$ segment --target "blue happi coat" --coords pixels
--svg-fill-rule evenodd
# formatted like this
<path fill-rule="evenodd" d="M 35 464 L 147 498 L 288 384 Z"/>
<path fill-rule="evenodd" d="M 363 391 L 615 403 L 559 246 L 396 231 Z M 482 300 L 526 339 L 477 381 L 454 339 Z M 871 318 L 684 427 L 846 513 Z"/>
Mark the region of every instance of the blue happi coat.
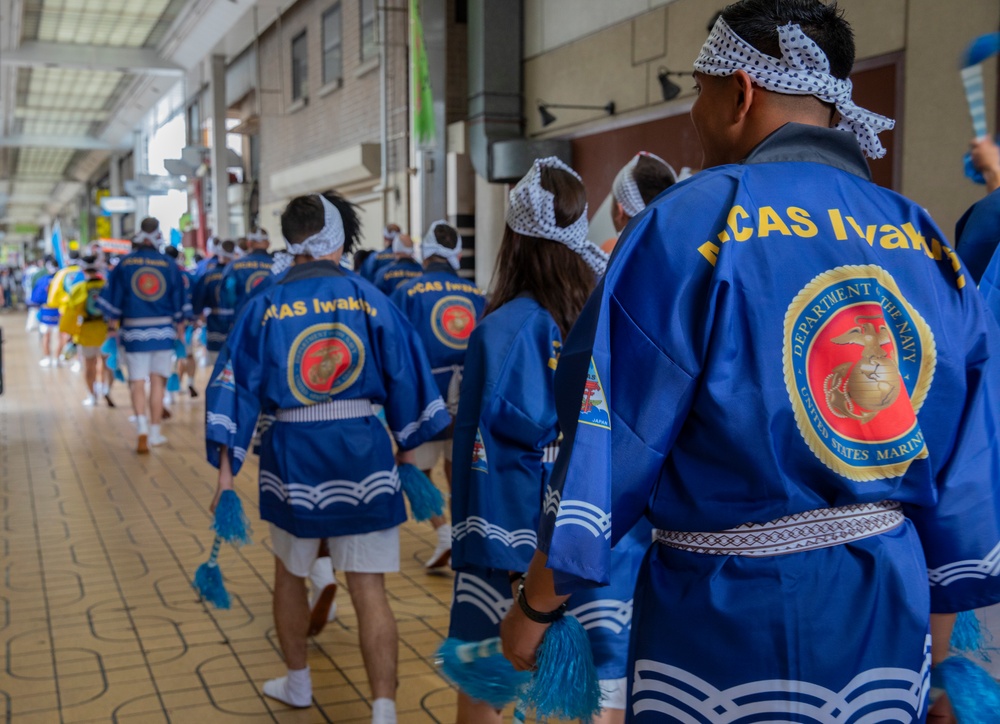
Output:
<path fill-rule="evenodd" d="M 409 280 L 421 276 L 423 272 L 422 266 L 412 258 L 405 257 L 381 268 L 376 275 L 375 286 L 389 297 L 400 286 Z"/>
<path fill-rule="evenodd" d="M 233 315 L 238 315 L 247 301 L 259 285 L 271 276 L 270 271 L 274 259 L 265 251 L 254 251 L 246 256 L 229 263 L 223 270 L 222 283 L 222 289 L 220 294 L 222 306 L 233 311 Z"/>
<path fill-rule="evenodd" d="M 538 541 L 563 593 L 608 581 L 615 571 L 611 545 L 644 516 L 662 531 L 689 532 L 688 546 L 724 545 L 731 555 L 717 555 L 654 544 L 636 588 L 628 715 L 632 721 L 792 721 L 838 722 L 925 721 L 929 680 L 929 612 L 954 612 L 1000 601 L 1000 449 L 995 438 L 1000 407 L 1000 333 L 944 236 L 920 206 L 873 184 L 852 134 L 790 123 L 763 141 L 742 164 L 709 169 L 667 191 L 625 230 L 605 278 L 567 339 L 558 370 L 559 416 L 565 438 L 547 498 Z M 907 519 L 891 531 L 841 544 L 809 511 L 897 500 Z M 750 527 L 722 545 L 710 533 L 799 514 L 798 527 Z M 827 546 L 795 552 L 805 531 Z M 746 555 L 758 545 L 772 547 L 773 556 Z M 877 531 L 882 515 L 863 518 Z"/>
<path fill-rule="evenodd" d="M 127 352 L 147 352 L 172 349 L 176 338 L 176 326 L 190 310 L 186 297 L 182 273 L 173 260 L 150 246 L 140 246 L 137 250 L 125 256 L 118 265 L 111 270 L 97 303 L 105 317 L 110 321 L 121 321 L 120 339 Z"/>
<path fill-rule="evenodd" d="M 362 277 L 371 282 L 374 283 L 380 270 L 391 264 L 395 261 L 395 254 L 390 247 L 382 251 L 370 254 L 364 261 L 359 272 Z"/>
<path fill-rule="evenodd" d="M 196 317 L 206 313 L 206 347 L 209 352 L 219 352 L 224 346 L 234 320 L 234 309 L 225 306 L 222 298 L 224 266 L 216 256 L 206 263 L 204 272 L 197 279 L 192 294 L 192 304 Z"/>
<path fill-rule="evenodd" d="M 455 373 L 461 374 L 469 338 L 485 306 L 485 295 L 474 283 L 461 279 L 447 262 L 429 264 L 423 275 L 406 282 L 395 291 L 390 298 L 400 308 L 419 334 L 426 350 L 439 391 L 444 399 L 448 399 L 449 386 Z"/>
<path fill-rule="evenodd" d="M 452 490 L 453 566 L 457 570 L 450 636 L 464 640 L 480 640 L 498 635 L 499 621 L 512 603 L 508 571 L 525 572 L 536 547 L 536 532 L 544 502 L 543 495 L 557 453 L 560 431 L 556 416 L 554 382 L 562 341 L 560 331 L 549 313 L 530 296 L 520 296 L 485 317 L 470 337 L 455 428 Z M 624 678 L 635 579 L 650 538 L 650 525 L 643 524 L 615 550 L 616 571 L 610 585 L 571 596 L 569 608 L 587 628 L 602 679 Z"/>
<path fill-rule="evenodd" d="M 955 248 L 963 262 L 971 281 L 975 284 L 980 283 L 986 269 L 1000 244 L 1000 189 L 989 194 L 968 209 L 957 223 L 955 232 L 956 244 Z"/>
<path fill-rule="evenodd" d="M 390 439 L 371 407 L 382 404 L 394 439 L 401 449 L 411 449 L 432 438 L 451 422 L 434 382 L 420 341 L 412 327 L 386 297 L 355 275 L 348 275 L 331 262 L 317 261 L 292 267 L 270 288 L 252 297 L 241 314 L 216 365 L 206 395 L 206 433 L 208 462 L 218 466 L 221 444 L 226 446 L 235 475 L 245 458 L 259 413 L 277 418 L 261 438 L 260 483 L 261 517 L 298 537 L 311 538 L 364 533 L 394 527 L 406 517 Z M 288 413 L 297 419 L 281 419 Z"/>

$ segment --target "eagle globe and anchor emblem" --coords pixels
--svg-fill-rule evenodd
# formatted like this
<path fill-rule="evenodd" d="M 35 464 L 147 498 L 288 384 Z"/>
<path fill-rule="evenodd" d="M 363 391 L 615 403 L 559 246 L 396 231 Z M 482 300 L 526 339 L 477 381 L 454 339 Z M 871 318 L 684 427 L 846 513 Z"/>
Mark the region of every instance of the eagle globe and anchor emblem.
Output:
<path fill-rule="evenodd" d="M 818 274 L 796 295 L 785 314 L 783 349 L 784 378 L 799 432 L 813 453 L 832 471 L 858 482 L 902 476 L 913 461 L 928 455 L 917 415 L 929 393 L 936 365 L 935 339 L 928 324 L 902 294 L 889 272 L 875 265 L 849 265 Z"/>
<path fill-rule="evenodd" d="M 151 302 L 156 301 L 163 296 L 165 289 L 165 279 L 160 271 L 151 267 L 143 267 L 132 277 L 132 288 L 134 293 L 142 300 Z"/>
<path fill-rule="evenodd" d="M 828 410 L 837 417 L 854 419 L 867 424 L 883 410 L 890 408 L 899 396 L 902 383 L 898 366 L 884 347 L 892 345 L 891 333 L 881 317 L 869 317 L 859 316 L 854 319 L 858 326 L 830 339 L 833 343 L 841 345 L 862 345 L 861 360 L 854 363 L 848 362 L 837 365 L 832 372 L 824 381 L 824 388 Z M 875 320 L 884 322 L 876 328 Z"/>
<path fill-rule="evenodd" d="M 431 317 L 432 329 L 437 339 L 448 348 L 463 350 L 467 348 L 469 338 L 476 324 L 476 311 L 471 301 L 464 297 L 456 295 L 448 295 L 437 301 L 432 309 Z"/>
<path fill-rule="evenodd" d="M 343 324 L 316 324 L 306 329 L 296 337 L 289 354 L 288 377 L 289 386 L 294 396 L 306 405 L 326 401 L 332 396 L 344 390 L 356 381 L 362 370 L 365 360 L 365 348 L 356 334 Z"/>

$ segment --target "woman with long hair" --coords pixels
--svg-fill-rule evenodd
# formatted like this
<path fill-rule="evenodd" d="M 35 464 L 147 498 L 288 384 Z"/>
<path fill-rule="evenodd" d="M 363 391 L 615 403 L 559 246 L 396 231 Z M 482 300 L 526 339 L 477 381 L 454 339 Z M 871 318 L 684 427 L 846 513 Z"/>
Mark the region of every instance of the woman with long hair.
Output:
<path fill-rule="evenodd" d="M 580 176 L 556 158 L 537 159 L 531 170 L 511 192 L 506 226 L 493 285 L 493 294 L 483 319 L 470 336 L 454 436 L 453 491 L 453 567 L 457 570 L 449 637 L 464 641 L 478 641 L 498 635 L 500 621 L 510 605 L 530 605 L 512 597 L 535 549 L 537 528 L 543 505 L 559 504 L 544 495 L 561 437 L 555 409 L 554 378 L 563 339 L 581 312 L 607 263 L 607 256 L 587 240 L 586 194 Z M 632 595 L 643 546 L 623 543 L 629 560 L 613 585 L 574 596 L 567 607 L 587 627 L 605 694 L 600 722 L 622 721 Z M 500 711 L 459 692 L 458 722 L 500 722 Z M 600 423 L 603 401 L 592 393 L 586 415 Z"/>

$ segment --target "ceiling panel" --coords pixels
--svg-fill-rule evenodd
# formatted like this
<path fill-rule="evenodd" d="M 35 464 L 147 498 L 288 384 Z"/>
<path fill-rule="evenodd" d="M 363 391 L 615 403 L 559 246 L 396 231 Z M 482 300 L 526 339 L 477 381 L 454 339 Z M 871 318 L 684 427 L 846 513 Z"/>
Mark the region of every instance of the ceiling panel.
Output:
<path fill-rule="evenodd" d="M 172 5 L 171 0 L 30 0 L 25 3 L 25 39 L 73 44 L 110 45 L 122 47 L 138 47 L 145 46 L 157 25 L 165 20 L 164 13 Z"/>
<path fill-rule="evenodd" d="M 61 175 L 76 151 L 70 149 L 47 148 L 25 148 L 19 153 L 17 175 Z"/>

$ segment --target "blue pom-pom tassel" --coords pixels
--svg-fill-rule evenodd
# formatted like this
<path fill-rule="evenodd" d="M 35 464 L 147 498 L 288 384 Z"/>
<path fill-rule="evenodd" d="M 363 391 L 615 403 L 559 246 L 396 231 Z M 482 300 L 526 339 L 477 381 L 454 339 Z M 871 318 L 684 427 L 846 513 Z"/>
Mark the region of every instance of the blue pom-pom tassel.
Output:
<path fill-rule="evenodd" d="M 185 331 L 185 346 L 189 346 L 192 344 L 193 340 L 194 331 L 194 327 L 188 326 Z"/>
<path fill-rule="evenodd" d="M 944 689 L 947 694 L 959 724 L 995 724 L 1000 716 L 1000 685 L 984 670 L 965 658 L 956 656 L 947 659 L 932 669 L 932 685 Z"/>
<path fill-rule="evenodd" d="M 107 338 L 100 348 L 100 353 L 105 356 L 109 356 L 116 353 L 117 347 L 116 340 L 113 338 Z"/>
<path fill-rule="evenodd" d="M 194 587 L 204 599 L 219 609 L 229 609 L 231 605 L 230 597 L 224 586 L 221 572 L 217 563 L 213 561 L 208 561 L 200 565 L 196 572 L 194 580 Z"/>
<path fill-rule="evenodd" d="M 175 340 L 174 347 L 174 352 L 178 359 L 186 359 L 187 356 L 186 351 L 185 343 L 178 339 L 179 340 Z"/>
<path fill-rule="evenodd" d="M 488 703 L 499 710 L 516 699 L 520 691 L 530 681 L 530 672 L 517 672 L 500 651 L 500 638 L 490 639 L 480 642 L 466 642 L 448 637 L 438 650 L 436 660 L 444 675 L 466 694 L 474 699 Z"/>
<path fill-rule="evenodd" d="M 552 624 L 546 633 L 537 654 L 537 667 L 530 683 L 523 693 L 522 700 L 529 706 L 535 709 L 538 716 L 565 719 L 577 719 L 586 722 L 601 711 L 601 692 L 597 671 L 593 661 L 591 646 L 585 630 L 575 617 L 566 615 Z"/>
<path fill-rule="evenodd" d="M 402 489 L 409 502 L 414 519 L 418 521 L 425 521 L 434 516 L 439 516 L 443 514 L 444 501 L 441 493 L 433 484 L 426 475 L 412 464 L 403 464 L 397 467 Z"/>
<path fill-rule="evenodd" d="M 250 524 L 244 512 L 242 504 L 237 494 L 232 490 L 224 490 L 221 495 L 216 509 L 212 527 L 218 537 L 224 541 L 238 546 L 247 544 L 251 542 L 250 533 Z"/>
<path fill-rule="evenodd" d="M 115 368 L 114 373 L 114 379 L 121 382 L 125 382 L 126 379 L 123 373 L 119 368 Z"/>
<path fill-rule="evenodd" d="M 978 618 L 974 611 L 963 611 L 958 614 L 953 630 L 950 644 L 953 649 L 963 652 L 972 652 L 978 654 L 985 662 L 990 660 L 986 651 L 984 634 Z"/>
<path fill-rule="evenodd" d="M 167 392 L 180 392 L 180 381 L 179 377 L 176 373 L 172 373 L 167 381 L 166 388 Z"/>

